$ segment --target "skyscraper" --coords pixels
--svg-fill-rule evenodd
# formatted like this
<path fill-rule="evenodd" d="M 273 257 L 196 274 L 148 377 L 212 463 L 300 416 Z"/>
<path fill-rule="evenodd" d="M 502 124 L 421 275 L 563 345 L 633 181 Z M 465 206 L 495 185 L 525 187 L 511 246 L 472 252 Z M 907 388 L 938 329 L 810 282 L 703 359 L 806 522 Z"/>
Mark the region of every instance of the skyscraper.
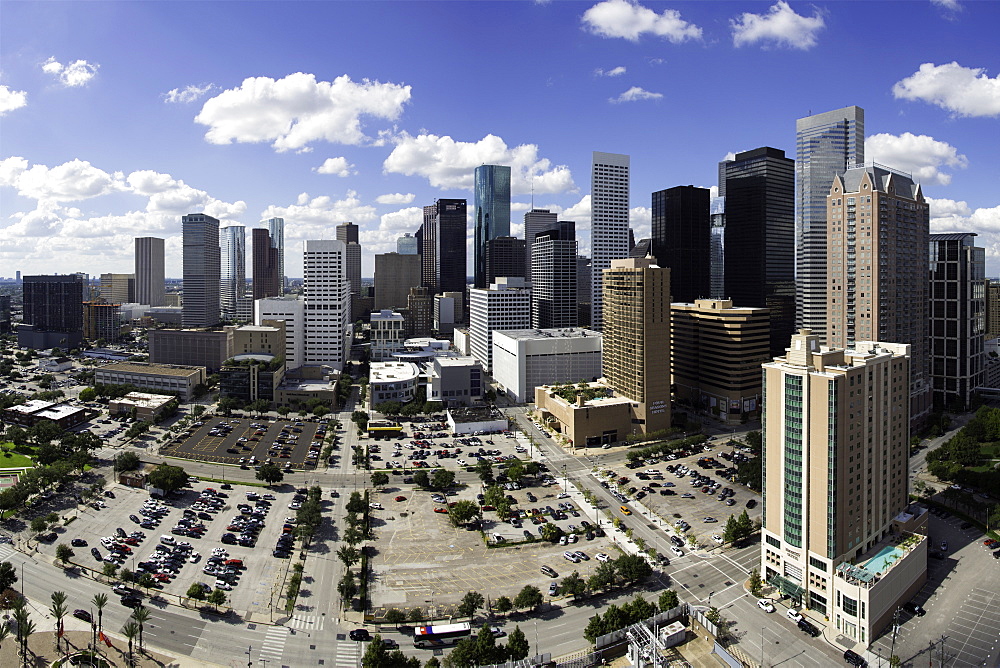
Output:
<path fill-rule="evenodd" d="M 710 225 L 710 190 L 689 185 L 670 188 L 652 193 L 651 225 L 652 235 L 652 252 L 658 266 L 671 269 L 671 283 L 672 301 L 688 303 L 709 297 L 711 284 Z"/>
<path fill-rule="evenodd" d="M 493 332 L 497 330 L 518 330 L 530 327 L 531 315 L 531 289 L 525 283 L 523 278 L 502 278 L 488 288 L 472 288 L 469 292 L 470 309 L 469 341 L 472 354 L 488 372 L 492 366 L 492 342 Z"/>
<path fill-rule="evenodd" d="M 419 253 L 418 248 L 418 242 L 417 238 L 406 232 L 402 237 L 397 238 L 397 253 L 401 255 L 416 255 Z"/>
<path fill-rule="evenodd" d="M 908 505 L 909 437 L 908 391 L 909 346 L 897 343 L 859 342 L 852 350 L 821 348 L 818 336 L 804 330 L 792 337 L 785 356 L 763 365 L 765 409 L 762 419 L 764 439 L 764 503 L 760 571 L 763 579 L 791 598 L 792 605 L 806 607 L 829 619 L 831 627 L 854 642 L 869 644 L 893 619 L 897 607 L 918 592 L 927 578 L 927 509 Z"/>
<path fill-rule="evenodd" d="M 930 234 L 930 357 L 930 371 L 936 405 L 969 410 L 975 390 L 985 384 L 985 345 L 986 322 L 985 287 L 985 248 L 975 246 L 975 233 Z"/>
<path fill-rule="evenodd" d="M 346 270 L 346 244 L 338 240 L 307 240 L 304 246 L 304 328 L 305 336 L 303 352 L 305 365 L 329 365 L 341 370 L 348 353 L 351 333 L 350 290 Z"/>
<path fill-rule="evenodd" d="M 726 163 L 725 234 L 725 247 L 733 250 L 725 255 L 724 278 L 726 296 L 738 307 L 761 307 L 770 309 L 771 325 L 771 355 L 776 356 L 782 353 L 794 331 L 795 303 L 794 262 L 794 161 L 785 157 L 783 151 L 768 146 L 737 154 L 734 160 Z"/>
<path fill-rule="evenodd" d="M 374 275 L 375 287 L 374 308 L 378 311 L 385 309 L 397 309 L 406 307 L 410 288 L 421 286 L 421 274 L 420 257 L 416 255 L 393 253 L 376 254 L 374 260 Z"/>
<path fill-rule="evenodd" d="M 545 209 L 531 209 L 524 214 L 524 231 L 526 259 L 525 278 L 530 281 L 531 280 L 532 251 L 532 247 L 535 237 L 540 233 L 554 228 L 558 218 L 557 214 Z"/>
<path fill-rule="evenodd" d="M 832 347 L 852 347 L 856 341 L 882 340 L 910 345 L 910 415 L 914 428 L 921 424 L 932 408 L 928 337 L 929 207 L 918 184 L 907 174 L 876 165 L 853 167 L 834 178 L 828 195 L 827 340 Z"/>
<path fill-rule="evenodd" d="M 510 235 L 510 200 L 511 170 L 510 166 L 492 165 L 481 165 L 475 168 L 474 177 L 474 238 L 473 242 L 474 258 L 474 287 L 485 288 L 489 283 L 485 258 L 487 242 L 498 237 L 506 237 Z"/>
<path fill-rule="evenodd" d="M 671 270 L 657 266 L 648 258 L 611 259 L 609 268 L 604 270 L 604 303 L 606 316 L 603 334 L 602 370 L 605 378 L 617 395 L 625 397 L 638 405 L 633 407 L 633 423 L 639 433 L 648 433 L 669 428 L 671 424 L 670 399 L 670 282 Z"/>
<path fill-rule="evenodd" d="M 146 304 L 150 306 L 165 306 L 165 295 L 164 240 L 156 237 L 135 238 L 135 281 L 136 301 L 141 304 Z"/>
<path fill-rule="evenodd" d="M 437 257 L 437 226 L 436 221 L 438 204 L 423 206 L 423 223 L 415 235 L 418 240 L 419 255 L 421 259 L 422 275 L 422 285 L 428 288 L 431 294 L 438 294 Z"/>
<path fill-rule="evenodd" d="M 711 267 L 711 299 L 724 299 L 725 291 L 724 277 L 725 245 L 724 239 L 725 231 L 725 197 L 713 197 L 710 203 L 710 220 L 711 228 L 710 245 Z"/>
<path fill-rule="evenodd" d="M 629 215 L 630 159 L 627 155 L 593 152 L 592 156 L 591 237 L 591 328 L 598 331 L 602 330 L 603 318 L 603 299 L 602 282 L 604 278 L 603 271 L 611 266 L 611 261 L 628 257 L 630 249 L 629 240 Z"/>
<path fill-rule="evenodd" d="M 467 203 L 465 199 L 441 199 L 437 202 L 434 220 L 435 236 L 435 289 L 431 289 L 431 295 L 446 292 L 460 292 L 465 293 L 467 284 L 466 266 L 467 260 L 467 219 L 466 215 Z M 425 235 L 424 244 L 428 241 Z"/>
<path fill-rule="evenodd" d="M 197 328 L 217 325 L 220 321 L 221 252 L 219 242 L 219 220 L 203 213 L 183 215 L 182 220 L 183 252 L 183 301 L 182 324 L 184 328 Z"/>
<path fill-rule="evenodd" d="M 232 318 L 236 317 L 239 302 L 244 299 L 246 291 L 246 270 L 245 227 L 241 225 L 230 225 L 220 229 L 221 261 L 220 304 L 223 314 L 227 317 Z"/>
<path fill-rule="evenodd" d="M 280 288 L 281 282 L 278 264 L 278 250 L 274 247 L 268 230 L 263 228 L 253 228 L 252 233 L 252 260 L 253 300 L 280 296 Z"/>
<path fill-rule="evenodd" d="M 531 312 L 531 327 L 538 329 L 575 327 L 578 319 L 577 278 L 577 259 L 578 247 L 573 226 L 569 224 L 537 234 L 534 240 L 532 257 L 533 269 Z"/>
<path fill-rule="evenodd" d="M 266 223 L 272 247 L 276 249 L 277 255 L 279 286 L 279 295 L 283 294 L 286 281 L 286 277 L 284 271 L 284 255 L 283 250 L 284 246 L 283 242 L 284 238 L 284 222 L 283 218 L 271 218 L 264 221 Z"/>
<path fill-rule="evenodd" d="M 359 227 L 352 222 L 346 222 L 336 226 L 336 239 L 345 243 L 359 243 Z"/>
<path fill-rule="evenodd" d="M 107 302 L 121 304 L 135 302 L 135 274 L 102 273 L 100 276 L 100 297 Z"/>
<path fill-rule="evenodd" d="M 849 166 L 864 163 L 864 110 L 855 105 L 803 118 L 796 120 L 795 240 L 796 246 L 796 326 L 808 328 L 823 341 L 826 335 L 826 254 L 827 250 L 826 199 L 834 176 L 844 173 Z"/>
<path fill-rule="evenodd" d="M 356 296 L 361 294 L 361 247 L 359 243 L 359 227 L 350 221 L 336 226 L 336 239 L 346 244 L 346 265 L 347 277 L 350 287 L 350 294 Z"/>
<path fill-rule="evenodd" d="M 485 252 L 486 278 L 491 284 L 499 277 L 515 277 L 524 278 L 526 273 L 525 262 L 525 240 L 507 236 L 503 236 L 488 240 L 485 245 Z"/>
<path fill-rule="evenodd" d="M 64 275 L 35 275 L 23 277 L 23 325 L 18 328 L 18 345 L 27 348 L 44 349 L 56 346 L 65 349 L 79 346 L 83 338 L 83 302 L 88 286 L 81 274 Z"/>

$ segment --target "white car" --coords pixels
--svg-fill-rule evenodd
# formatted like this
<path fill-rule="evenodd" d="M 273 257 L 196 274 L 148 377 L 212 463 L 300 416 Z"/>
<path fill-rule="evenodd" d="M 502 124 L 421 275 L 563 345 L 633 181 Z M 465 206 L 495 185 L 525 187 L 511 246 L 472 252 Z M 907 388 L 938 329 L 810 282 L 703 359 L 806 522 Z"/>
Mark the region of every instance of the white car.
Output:
<path fill-rule="evenodd" d="M 775 609 L 771 601 L 767 599 L 762 598 L 757 600 L 757 606 L 762 610 L 768 613 L 774 613 Z"/>
<path fill-rule="evenodd" d="M 599 553 L 594 557 L 600 562 L 605 563 L 610 561 L 611 560 L 609 555 L 605 553 Z"/>
<path fill-rule="evenodd" d="M 558 493 L 557 498 L 562 499 L 569 498 L 570 496 L 567 492 L 563 492 L 559 494 Z"/>
<path fill-rule="evenodd" d="M 222 580 L 217 580 L 215 584 L 215 588 L 227 591 L 232 590 L 232 585 Z"/>
<path fill-rule="evenodd" d="M 457 459 L 457 464 L 460 466 L 466 466 L 467 464 L 466 460 L 462 459 Z"/>
<path fill-rule="evenodd" d="M 671 550 L 674 555 L 678 557 L 680 557 L 684 555 L 684 554 L 682 550 L 676 546 L 671 546 Z"/>
<path fill-rule="evenodd" d="M 713 541 L 720 545 L 724 542 L 723 538 L 719 535 L 715 533 L 712 537 Z"/>
<path fill-rule="evenodd" d="M 796 623 L 800 622 L 803 618 L 801 613 L 794 609 L 789 609 L 786 613 L 786 617 Z"/>

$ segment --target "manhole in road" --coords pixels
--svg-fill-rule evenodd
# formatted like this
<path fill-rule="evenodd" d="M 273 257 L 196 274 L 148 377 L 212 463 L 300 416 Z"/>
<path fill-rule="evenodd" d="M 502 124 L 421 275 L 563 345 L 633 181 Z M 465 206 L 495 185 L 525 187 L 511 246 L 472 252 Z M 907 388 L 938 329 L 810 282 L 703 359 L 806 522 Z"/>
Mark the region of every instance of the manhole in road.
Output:
<path fill-rule="evenodd" d="M 257 625 L 254 623 L 250 623 L 247 625 L 247 629 L 250 630 L 255 630 Z"/>

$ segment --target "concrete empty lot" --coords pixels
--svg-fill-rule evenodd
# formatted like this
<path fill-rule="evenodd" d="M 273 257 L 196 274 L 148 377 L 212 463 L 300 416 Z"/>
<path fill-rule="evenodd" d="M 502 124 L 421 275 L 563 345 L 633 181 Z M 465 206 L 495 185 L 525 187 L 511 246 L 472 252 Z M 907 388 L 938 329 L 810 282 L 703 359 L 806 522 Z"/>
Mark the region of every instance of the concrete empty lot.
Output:
<path fill-rule="evenodd" d="M 430 601 L 439 604 L 457 603 L 467 591 L 477 591 L 493 599 L 503 595 L 514 597 L 526 584 L 533 584 L 547 595 L 550 582 L 558 581 L 575 570 L 584 578 L 589 577 L 599 564 L 594 555 L 602 551 L 614 558 L 620 555 L 607 538 L 579 542 L 565 547 L 541 541 L 526 544 L 492 548 L 487 547 L 480 532 L 452 527 L 447 514 L 435 513 L 433 508 L 443 506 L 430 500 L 430 492 L 392 489 L 381 495 L 380 500 L 386 509 L 373 511 L 378 539 L 374 544 L 379 553 L 375 563 L 376 580 L 373 589 L 373 605 L 402 608 L 422 605 Z M 563 558 L 563 551 L 580 549 L 591 558 L 575 564 Z M 523 539 L 520 529 L 512 529 L 509 524 L 501 524 L 502 534 Z M 469 489 L 456 496 L 446 498 L 450 502 L 463 498 L 474 499 L 476 490 Z M 539 572 L 542 565 L 548 565 L 560 575 L 555 580 Z M 486 532 L 489 536 L 495 531 L 493 522 L 488 520 Z M 406 502 L 394 502 L 396 495 L 407 496 Z M 528 522 L 526 528 L 537 529 Z M 569 524 L 571 518 L 559 524 Z M 536 488 L 533 493 L 542 495 Z"/>
<path fill-rule="evenodd" d="M 269 420 L 265 418 L 233 418 L 211 417 L 205 419 L 188 434 L 182 434 L 161 448 L 161 454 L 176 457 L 238 466 L 241 458 L 248 459 L 254 455 L 259 462 L 270 458 L 281 467 L 290 466 L 295 469 L 314 469 L 319 458 L 311 460 L 307 458 L 310 444 L 316 439 L 317 430 L 325 426 L 325 422 L 313 422 L 305 420 Z M 224 422 L 233 428 L 228 434 L 216 436 L 209 433 Z M 265 433 L 260 435 L 252 424 L 264 425 Z M 278 452 L 281 447 L 288 447 L 287 451 Z M 286 437 L 282 439 L 283 431 Z"/>

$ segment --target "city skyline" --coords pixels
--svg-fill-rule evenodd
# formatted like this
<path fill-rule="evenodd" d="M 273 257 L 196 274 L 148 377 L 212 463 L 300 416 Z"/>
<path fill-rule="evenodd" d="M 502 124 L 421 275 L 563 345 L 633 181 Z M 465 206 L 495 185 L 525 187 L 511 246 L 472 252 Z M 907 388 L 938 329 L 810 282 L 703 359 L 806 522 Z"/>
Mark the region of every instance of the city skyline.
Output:
<path fill-rule="evenodd" d="M 592 150 L 631 156 L 630 222 L 638 239 L 649 237 L 650 193 L 680 185 L 715 186 L 718 160 L 757 146 L 773 146 L 795 156 L 795 119 L 851 105 L 866 109 L 866 158 L 913 174 L 931 200 L 932 232 L 975 231 L 987 253 L 987 274 L 1000 274 L 1000 164 L 998 71 L 980 54 L 1000 16 L 996 3 L 865 3 L 866 22 L 854 21 L 852 3 L 635 3 L 608 1 L 576 3 L 485 3 L 358 3 L 261 5 L 236 3 L 214 7 L 211 19 L 240 28 L 215 35 L 196 63 L 175 59 L 177 37 L 201 20 L 201 4 L 171 6 L 148 3 L 9 3 L 4 10 L 0 96 L 5 139 L 0 159 L 0 255 L 12 274 L 46 273 L 53 264 L 92 274 L 132 271 L 134 237 L 164 237 L 166 276 L 181 277 L 181 215 L 201 212 L 251 229 L 272 216 L 286 218 L 285 275 L 301 278 L 303 240 L 335 238 L 335 225 L 350 221 L 360 225 L 364 277 L 372 276 L 374 254 L 393 251 L 397 237 L 417 232 L 425 206 L 444 198 L 473 199 L 473 171 L 480 163 L 512 166 L 511 233 L 523 238 L 523 214 L 534 204 L 577 222 L 581 253 L 590 254 L 589 162 Z M 511 48 L 489 80 L 478 79 L 473 51 L 484 40 L 532 44 L 532 49 Z M 481 27 L 475 39 L 463 33 L 430 51 L 416 48 L 426 31 L 438 25 Z M 889 56 L 872 69 L 867 46 L 875 42 Z M 373 24 L 378 13 L 381 39 L 373 40 L 356 26 Z M 283 45 L 292 39 L 307 46 L 290 53 Z M 519 113 L 527 99 L 538 113 Z"/>

